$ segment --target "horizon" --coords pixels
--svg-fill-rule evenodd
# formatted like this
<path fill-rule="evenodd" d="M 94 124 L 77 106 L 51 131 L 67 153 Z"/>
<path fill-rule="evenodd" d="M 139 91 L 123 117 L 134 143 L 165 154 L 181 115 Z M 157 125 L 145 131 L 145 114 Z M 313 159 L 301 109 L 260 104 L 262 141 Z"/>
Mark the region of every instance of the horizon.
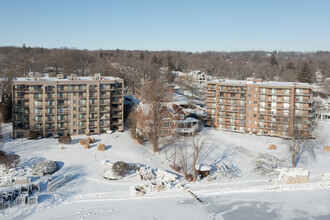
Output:
<path fill-rule="evenodd" d="M 200 53 L 208 52 L 278 51 L 285 52 L 298 52 L 309 53 L 319 51 L 330 51 L 330 43 L 328 39 L 330 31 L 327 27 L 330 16 L 327 10 L 330 6 L 330 2 L 323 0 L 314 1 L 298 0 L 289 1 L 280 0 L 274 3 L 261 0 L 246 1 L 242 0 L 230 1 L 212 1 L 204 2 L 183 0 L 178 2 L 174 1 L 158 2 L 147 0 L 137 2 L 130 0 L 122 2 L 99 0 L 95 2 L 81 1 L 66 1 L 46 2 L 39 0 L 27 1 L 17 0 L 3 2 L 0 17 L 0 24 L 2 31 L 0 38 L 0 47 L 7 46 L 22 47 L 23 43 L 28 47 L 36 47 L 52 49 L 59 49 L 63 48 L 94 51 L 101 50 L 160 51 L 170 51 Z"/>
<path fill-rule="evenodd" d="M 276 51 L 276 53 L 302 53 L 300 54 L 316 53 L 320 52 L 329 53 L 330 51 L 330 50 L 326 50 L 306 51 L 289 51 L 275 50 L 271 51 L 267 50 L 251 50 L 231 51 L 199 51 L 195 52 L 189 51 L 169 50 L 154 50 L 124 49 L 119 48 L 113 49 L 97 49 L 93 50 L 77 48 L 73 47 L 61 47 L 53 48 L 36 46 L 32 47 L 28 45 L 25 45 L 26 48 L 36 49 L 57 50 L 79 50 L 91 52 L 98 51 L 115 51 L 117 50 L 131 52 L 137 51 L 135 52 L 164 52 L 195 53 L 231 53 L 252 52 L 259 52 L 272 53 Z M 5 47 L 12 48 L 16 48 L 20 49 L 24 47 L 23 46 L 2 45 L 4 46 L 0 46 L 0 48 L 7 48 Z"/>

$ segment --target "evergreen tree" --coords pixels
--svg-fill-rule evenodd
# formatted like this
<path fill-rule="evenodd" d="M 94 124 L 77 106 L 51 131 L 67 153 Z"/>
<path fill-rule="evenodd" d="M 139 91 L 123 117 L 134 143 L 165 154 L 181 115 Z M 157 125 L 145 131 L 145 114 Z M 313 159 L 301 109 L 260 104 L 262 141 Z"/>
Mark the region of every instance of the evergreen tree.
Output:
<path fill-rule="evenodd" d="M 295 70 L 295 66 L 294 66 L 293 62 L 289 61 L 286 66 L 286 69 Z"/>
<path fill-rule="evenodd" d="M 302 66 L 301 70 L 299 74 L 298 79 L 301 82 L 308 83 L 312 83 L 312 79 L 313 77 L 312 72 L 308 63 L 306 61 Z"/>
<path fill-rule="evenodd" d="M 277 61 L 274 53 L 271 54 L 270 62 L 272 66 L 277 65 L 278 65 L 278 62 Z"/>

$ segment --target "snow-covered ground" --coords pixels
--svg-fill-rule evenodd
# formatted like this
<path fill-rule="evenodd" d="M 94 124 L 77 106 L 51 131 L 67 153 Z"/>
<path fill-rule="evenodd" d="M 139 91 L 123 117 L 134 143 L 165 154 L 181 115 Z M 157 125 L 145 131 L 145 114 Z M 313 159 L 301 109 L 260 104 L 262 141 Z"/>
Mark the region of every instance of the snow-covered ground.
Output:
<path fill-rule="evenodd" d="M 251 163 L 234 150 L 240 146 L 254 153 L 267 153 L 290 162 L 288 147 L 284 139 L 220 131 L 209 128 L 203 130 L 201 134 L 207 139 L 207 146 L 202 153 L 201 162 L 209 164 L 220 161 L 235 165 L 242 171 L 240 178 L 218 180 L 209 182 L 205 180 L 195 183 L 188 183 L 184 180 L 179 180 L 190 190 L 200 197 L 203 203 L 199 202 L 192 197 L 188 191 L 176 188 L 162 192 L 154 192 L 148 193 L 142 197 L 136 197 L 130 193 L 130 187 L 144 184 L 134 176 L 115 181 L 106 180 L 102 176 L 103 171 L 107 168 L 103 161 L 115 162 L 120 161 L 142 164 L 163 170 L 171 170 L 166 162 L 164 150 L 158 156 L 150 152 L 151 147 L 138 145 L 132 142 L 128 131 L 93 136 L 97 141 L 88 149 L 84 149 L 78 142 L 87 136 L 73 136 L 72 144 L 64 146 L 63 150 L 56 139 L 51 138 L 38 140 L 10 139 L 9 134 L 12 125 L 6 123 L 3 127 L 4 140 L 0 140 L 0 150 L 20 155 L 20 166 L 31 166 L 45 159 L 60 162 L 61 169 L 52 175 L 54 180 L 60 176 L 72 174 L 73 180 L 54 192 L 49 191 L 47 187 L 48 177 L 40 178 L 42 189 L 39 195 L 39 204 L 28 206 L 19 206 L 0 211 L 0 219 L 266 219 L 330 219 L 330 180 L 319 180 L 318 175 L 330 173 L 330 153 L 326 153 L 320 148 L 326 145 L 330 145 L 330 122 L 321 122 L 319 126 L 319 146 L 316 150 L 316 160 L 307 154 L 302 158 L 298 166 L 310 170 L 310 183 L 290 185 L 273 185 L 268 177 L 262 177 L 252 171 Z M 99 143 L 106 144 L 106 152 L 96 151 Z M 275 144 L 278 150 L 272 151 L 267 149 L 270 144 Z M 167 154 L 168 159 L 173 161 L 173 151 L 169 150 Z M 189 147 L 191 140 L 183 140 L 180 145 L 185 144 Z"/>

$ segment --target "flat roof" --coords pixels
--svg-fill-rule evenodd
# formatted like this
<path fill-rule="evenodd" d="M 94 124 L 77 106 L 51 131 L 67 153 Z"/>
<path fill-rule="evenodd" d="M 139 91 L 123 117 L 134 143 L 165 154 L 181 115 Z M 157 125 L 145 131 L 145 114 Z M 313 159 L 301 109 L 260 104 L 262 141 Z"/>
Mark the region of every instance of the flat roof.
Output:
<path fill-rule="evenodd" d="M 284 86 L 282 87 L 298 86 L 311 87 L 311 85 L 307 83 L 289 82 L 268 81 L 262 82 L 250 81 L 244 80 L 215 80 L 208 82 L 210 84 L 214 83 L 228 84 L 236 84 L 247 85 L 251 85 L 270 86 Z"/>
<path fill-rule="evenodd" d="M 77 75 L 76 79 L 72 80 L 70 77 L 70 76 L 62 79 L 60 79 L 56 77 L 40 77 L 40 80 L 37 79 L 37 80 L 33 77 L 17 77 L 13 79 L 14 83 L 15 81 L 30 82 L 38 82 L 57 81 L 91 81 L 108 80 L 122 80 L 121 78 L 117 77 L 105 76 L 101 76 L 101 78 L 96 80 L 94 76 L 78 77 Z"/>

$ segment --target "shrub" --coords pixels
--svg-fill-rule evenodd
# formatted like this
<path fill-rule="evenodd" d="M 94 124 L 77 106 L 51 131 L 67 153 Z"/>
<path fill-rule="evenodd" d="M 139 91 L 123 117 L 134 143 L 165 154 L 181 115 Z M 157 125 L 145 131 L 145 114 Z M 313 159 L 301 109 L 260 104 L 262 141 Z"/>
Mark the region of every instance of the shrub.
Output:
<path fill-rule="evenodd" d="M 130 166 L 126 163 L 122 161 L 117 161 L 117 162 L 113 164 L 112 169 L 112 170 L 114 174 L 114 175 L 122 177 L 130 171 Z"/>
<path fill-rule="evenodd" d="M 85 145 L 85 141 L 84 140 L 80 140 L 80 145 Z"/>
<path fill-rule="evenodd" d="M 4 152 L 0 150 L 0 164 L 3 164 L 7 167 L 5 168 L 16 167 L 20 160 L 20 156 L 15 154 L 7 154 Z"/>
<path fill-rule="evenodd" d="M 37 139 L 38 135 L 38 132 L 31 130 L 28 132 L 28 135 L 29 139 Z"/>
<path fill-rule="evenodd" d="M 192 182 L 194 180 L 193 175 L 189 174 L 186 174 L 185 177 L 186 180 L 190 182 Z"/>
<path fill-rule="evenodd" d="M 73 139 L 69 136 L 71 135 L 66 135 L 68 136 L 61 136 L 58 140 L 59 143 L 64 144 L 70 144 L 72 140 Z"/>
<path fill-rule="evenodd" d="M 95 138 L 90 138 L 90 143 L 95 143 Z"/>

